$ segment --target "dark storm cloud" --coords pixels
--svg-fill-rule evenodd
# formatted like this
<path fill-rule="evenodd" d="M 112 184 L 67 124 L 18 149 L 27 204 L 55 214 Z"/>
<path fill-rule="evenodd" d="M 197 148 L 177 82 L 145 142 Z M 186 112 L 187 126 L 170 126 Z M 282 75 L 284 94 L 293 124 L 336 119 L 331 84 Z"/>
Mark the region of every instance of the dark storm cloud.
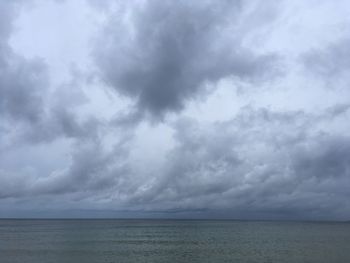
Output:
<path fill-rule="evenodd" d="M 144 3 L 133 2 L 120 12 L 116 12 L 109 21 L 98 42 L 95 52 L 95 56 L 104 80 L 116 90 L 122 94 L 136 100 L 137 110 L 144 111 L 156 117 L 162 117 L 166 112 L 179 110 L 183 108 L 185 102 L 205 92 L 205 84 L 214 83 L 225 77 L 233 77 L 248 81 L 261 81 L 265 75 L 271 73 L 276 57 L 270 54 L 257 55 L 242 44 L 244 36 L 239 25 L 245 5 L 239 1 L 157 1 L 151 0 Z"/>

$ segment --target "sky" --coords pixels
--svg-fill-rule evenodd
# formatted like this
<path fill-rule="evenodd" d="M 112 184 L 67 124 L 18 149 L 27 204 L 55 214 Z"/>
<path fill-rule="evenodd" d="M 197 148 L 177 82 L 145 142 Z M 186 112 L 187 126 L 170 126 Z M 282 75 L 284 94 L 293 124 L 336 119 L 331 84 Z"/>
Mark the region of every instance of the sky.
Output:
<path fill-rule="evenodd" d="M 151 0 L 111 1 L 89 0 L 0 0 L 0 217 L 97 217 L 278 219 L 293 220 L 349 220 L 350 216 L 350 9 L 350 1 L 314 0 L 218 0 L 189 1 Z"/>

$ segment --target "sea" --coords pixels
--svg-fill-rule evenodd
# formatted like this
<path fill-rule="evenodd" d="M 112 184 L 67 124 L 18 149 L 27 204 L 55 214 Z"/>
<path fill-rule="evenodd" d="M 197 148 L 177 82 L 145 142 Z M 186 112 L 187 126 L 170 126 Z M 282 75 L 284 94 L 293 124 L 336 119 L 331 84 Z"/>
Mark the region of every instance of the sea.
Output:
<path fill-rule="evenodd" d="M 0 263 L 103 263 L 137 263 L 168 263 L 188 262 L 193 263 L 200 262 L 221 263 L 225 262 L 260 263 L 292 263 L 350 263 L 350 223 L 330 222 L 300 222 L 213 220 L 113 220 L 92 219 L 36 220 L 1 219 L 0 224 Z"/>

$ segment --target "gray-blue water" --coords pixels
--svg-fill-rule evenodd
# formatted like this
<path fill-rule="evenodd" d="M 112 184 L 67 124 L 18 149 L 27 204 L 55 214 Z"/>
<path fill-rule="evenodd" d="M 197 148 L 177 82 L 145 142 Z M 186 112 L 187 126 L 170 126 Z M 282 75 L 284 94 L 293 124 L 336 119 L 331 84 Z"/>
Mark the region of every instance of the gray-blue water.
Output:
<path fill-rule="evenodd" d="M 127 262 L 221 262 L 271 262 L 346 263 L 350 262 L 350 224 L 344 223 L 279 222 L 210 221 L 152 220 L 0 220 L 0 263 L 54 263 Z"/>

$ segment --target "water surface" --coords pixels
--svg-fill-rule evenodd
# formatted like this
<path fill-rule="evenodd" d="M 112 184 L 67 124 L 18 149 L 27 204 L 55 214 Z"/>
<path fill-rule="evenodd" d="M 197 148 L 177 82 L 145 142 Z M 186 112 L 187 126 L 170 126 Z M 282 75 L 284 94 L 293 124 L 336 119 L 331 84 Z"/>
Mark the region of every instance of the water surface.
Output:
<path fill-rule="evenodd" d="M 0 220 L 0 263 L 54 263 L 127 262 L 195 262 L 248 262 L 274 262 L 343 263 L 350 262 L 350 223 L 282 222 L 223 221 L 190 220 Z"/>

